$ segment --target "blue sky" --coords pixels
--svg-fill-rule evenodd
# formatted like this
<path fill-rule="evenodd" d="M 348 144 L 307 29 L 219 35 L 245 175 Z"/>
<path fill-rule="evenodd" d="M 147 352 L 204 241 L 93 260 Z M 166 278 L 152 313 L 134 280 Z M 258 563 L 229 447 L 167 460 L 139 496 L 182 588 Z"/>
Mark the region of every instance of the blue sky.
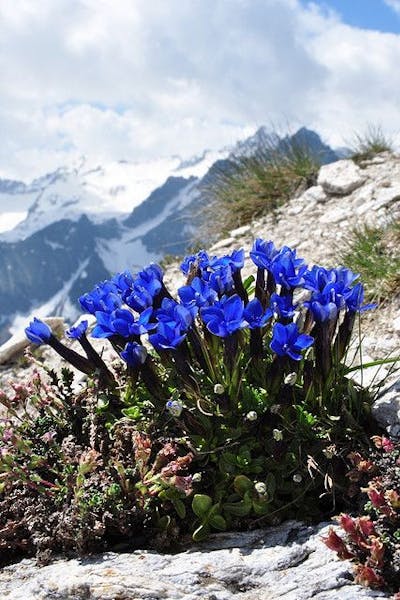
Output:
<path fill-rule="evenodd" d="M 344 22 L 352 26 L 385 32 L 400 33 L 400 2 L 393 2 L 391 7 L 390 3 L 383 0 L 318 0 L 313 3 L 321 7 L 325 6 L 335 10 L 342 18 Z M 394 8 L 397 4 L 398 10 L 397 14 Z M 307 5 L 307 2 L 302 3 Z"/>
<path fill-rule="evenodd" d="M 0 177 L 29 180 L 73 161 L 83 155 L 101 164 L 120 159 L 142 161 L 164 156 L 179 155 L 186 159 L 207 149 L 221 149 L 252 133 L 261 125 L 278 125 L 282 134 L 289 125 L 291 131 L 301 126 L 313 127 L 330 145 L 343 145 L 356 132 L 365 131 L 369 124 L 380 126 L 393 140 L 400 132 L 400 0 L 30 0 L 0 0 L 0 129 L 2 136 L 0 147 Z"/>

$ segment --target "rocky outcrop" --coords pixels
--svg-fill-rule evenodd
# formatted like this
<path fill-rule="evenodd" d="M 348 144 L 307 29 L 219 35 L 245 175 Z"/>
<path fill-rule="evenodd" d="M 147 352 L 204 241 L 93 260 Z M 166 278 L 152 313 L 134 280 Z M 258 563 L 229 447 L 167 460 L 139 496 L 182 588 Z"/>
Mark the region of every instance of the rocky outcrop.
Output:
<path fill-rule="evenodd" d="M 60 560 L 39 569 L 33 560 L 25 560 L 0 570 L 0 586 L 3 598 L 9 600 L 180 600 L 308 600 L 352 600 L 387 597 L 383 593 L 364 589 L 353 583 L 350 563 L 341 561 L 322 543 L 322 537 L 326 536 L 329 528 L 326 524 L 315 528 L 291 521 L 277 527 L 242 533 L 216 534 L 202 544 L 173 555 L 139 551 L 126 554 L 109 553 L 80 560 Z"/>

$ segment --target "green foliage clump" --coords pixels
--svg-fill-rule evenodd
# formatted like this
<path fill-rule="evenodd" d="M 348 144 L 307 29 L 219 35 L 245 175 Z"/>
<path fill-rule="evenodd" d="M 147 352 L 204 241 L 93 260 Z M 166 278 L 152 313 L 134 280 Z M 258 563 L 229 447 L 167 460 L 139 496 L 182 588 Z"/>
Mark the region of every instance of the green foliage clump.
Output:
<path fill-rule="evenodd" d="M 229 168 L 224 167 L 215 173 L 212 183 L 207 187 L 208 199 L 206 222 L 206 233 L 219 235 L 224 234 L 237 227 L 250 223 L 253 219 L 273 211 L 296 194 L 315 184 L 320 164 L 319 157 L 306 145 L 288 136 L 280 143 L 277 134 L 272 133 L 263 138 L 255 151 L 247 155 L 238 154 L 231 158 Z"/>
<path fill-rule="evenodd" d="M 373 158 L 377 155 L 384 152 L 393 152 L 393 143 L 385 134 L 380 126 L 373 125 L 369 125 L 364 133 L 356 133 L 353 140 L 350 145 L 350 156 L 358 165 Z"/>
<path fill-rule="evenodd" d="M 394 219 L 385 227 L 364 226 L 354 229 L 348 241 L 343 244 L 339 251 L 340 259 L 353 270 L 360 273 L 365 286 L 366 295 L 370 300 L 383 302 L 394 296 L 399 288 L 400 280 L 400 223 L 399 219 Z"/>
<path fill-rule="evenodd" d="M 361 493 L 363 506 L 358 516 L 352 517 L 347 514 L 342 514 L 336 519 L 344 532 L 344 537 L 339 536 L 332 528 L 324 542 L 337 553 L 340 558 L 351 559 L 354 564 L 355 581 L 366 586 L 385 589 L 396 594 L 397 599 L 400 595 L 400 444 L 382 436 L 374 436 L 375 451 L 364 457 L 354 452 L 350 457 L 354 467 L 348 474 L 351 484 L 351 494 Z"/>

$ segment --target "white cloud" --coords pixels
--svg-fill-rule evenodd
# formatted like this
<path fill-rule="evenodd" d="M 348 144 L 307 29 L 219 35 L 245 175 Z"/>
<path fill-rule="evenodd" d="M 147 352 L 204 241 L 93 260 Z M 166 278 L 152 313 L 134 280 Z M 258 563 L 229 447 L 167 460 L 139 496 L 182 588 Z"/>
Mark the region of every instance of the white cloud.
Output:
<path fill-rule="evenodd" d="M 389 7 L 399 14 L 400 14 L 400 0 L 384 0 L 384 3 Z"/>
<path fill-rule="evenodd" d="M 138 160 L 156 155 L 179 154 L 186 156 L 208 147 L 217 147 L 234 142 L 251 126 L 285 121 L 312 126 L 337 143 L 355 129 L 363 129 L 368 122 L 378 123 L 391 131 L 398 128 L 400 36 L 356 29 L 342 24 L 335 13 L 323 11 L 314 2 L 305 7 L 297 0 L 153 0 L 7 0 L 0 2 L 0 71 L 2 75 L 0 98 L 0 129 L 3 135 L 0 150 L 0 174 L 28 179 L 51 169 L 82 153 L 99 160 L 126 159 Z"/>

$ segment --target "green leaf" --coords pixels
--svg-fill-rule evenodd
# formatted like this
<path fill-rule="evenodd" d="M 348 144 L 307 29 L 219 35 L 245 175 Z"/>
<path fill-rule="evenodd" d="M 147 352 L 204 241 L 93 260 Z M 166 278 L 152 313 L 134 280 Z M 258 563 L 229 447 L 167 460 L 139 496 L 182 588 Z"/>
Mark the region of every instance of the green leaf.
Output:
<path fill-rule="evenodd" d="M 258 499 L 253 501 L 253 508 L 255 515 L 259 516 L 263 516 L 269 512 L 269 503 L 270 501 L 264 497 L 263 499 Z"/>
<path fill-rule="evenodd" d="M 133 420 L 138 420 L 140 419 L 142 415 L 141 410 L 138 406 L 130 406 L 132 407 L 122 409 L 122 411 L 121 411 L 124 416 Z"/>
<path fill-rule="evenodd" d="M 241 517 L 249 515 L 252 509 L 252 501 L 247 495 L 244 499 L 239 502 L 235 503 L 225 503 L 223 506 L 223 510 L 232 515 L 237 516 L 241 516 Z"/>
<path fill-rule="evenodd" d="M 270 472 L 267 476 L 265 481 L 268 493 L 268 497 L 272 499 L 275 494 L 276 488 L 276 480 L 274 475 Z"/>
<path fill-rule="evenodd" d="M 239 475 L 235 477 L 233 484 L 235 491 L 241 495 L 242 496 L 244 495 L 246 491 L 252 491 L 254 487 L 254 485 L 252 481 L 244 475 Z"/>
<path fill-rule="evenodd" d="M 208 536 L 210 532 L 210 529 L 208 525 L 205 525 L 201 524 L 195 531 L 192 536 L 192 539 L 197 542 L 205 540 Z"/>
<path fill-rule="evenodd" d="M 192 509 L 195 514 L 200 518 L 204 518 L 212 507 L 212 500 L 210 496 L 202 494 L 195 494 L 192 501 Z"/>
<path fill-rule="evenodd" d="M 225 519 L 220 515 L 216 514 L 211 516 L 209 520 L 209 524 L 215 529 L 223 531 L 226 530 L 227 525 Z"/>
<path fill-rule="evenodd" d="M 182 500 L 178 499 L 174 499 L 176 500 L 173 500 L 173 505 L 178 515 L 181 519 L 184 519 L 186 515 L 186 509 L 184 504 Z"/>

